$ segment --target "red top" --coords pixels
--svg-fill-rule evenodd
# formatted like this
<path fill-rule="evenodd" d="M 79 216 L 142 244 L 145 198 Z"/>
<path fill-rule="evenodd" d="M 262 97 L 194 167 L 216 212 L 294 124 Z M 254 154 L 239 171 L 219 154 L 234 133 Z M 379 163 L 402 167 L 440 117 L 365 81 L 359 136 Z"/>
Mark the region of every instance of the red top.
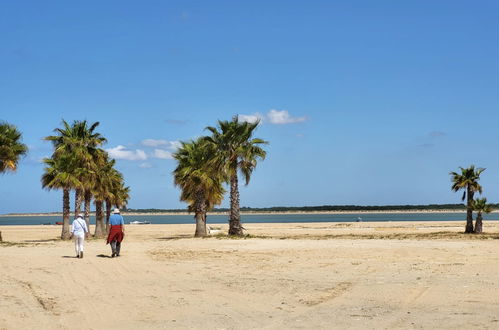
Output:
<path fill-rule="evenodd" d="M 108 236 L 106 245 L 107 244 L 115 240 L 118 242 L 120 242 L 122 241 L 124 237 L 124 233 L 122 230 L 122 225 L 111 225 L 110 231 Z"/>

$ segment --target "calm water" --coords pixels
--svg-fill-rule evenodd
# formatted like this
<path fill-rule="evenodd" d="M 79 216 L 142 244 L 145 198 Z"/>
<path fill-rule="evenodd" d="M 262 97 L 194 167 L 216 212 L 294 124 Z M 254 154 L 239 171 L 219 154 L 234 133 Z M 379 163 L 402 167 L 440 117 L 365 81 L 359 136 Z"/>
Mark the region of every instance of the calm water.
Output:
<path fill-rule="evenodd" d="M 396 221 L 442 221 L 465 220 L 466 216 L 465 212 L 454 213 L 408 213 L 404 214 L 386 213 L 380 213 L 368 214 L 364 213 L 354 214 L 318 214 L 306 215 L 302 214 L 270 215 L 241 215 L 242 223 L 286 223 L 309 222 L 355 222 L 359 220 L 363 222 Z M 128 216 L 124 215 L 126 225 L 131 221 L 149 221 L 153 224 L 175 224 L 194 223 L 193 215 L 159 215 L 137 216 Z M 46 223 L 54 224 L 57 221 L 62 221 L 62 218 L 54 216 L 40 216 L 16 217 L 9 216 L 5 217 L 0 217 L 0 225 L 38 225 Z M 227 223 L 227 215 L 209 215 L 207 221 L 212 224 L 223 223 Z M 485 214 L 484 220 L 499 220 L 499 212 L 492 214 Z M 91 223 L 95 223 L 95 218 L 91 216 Z"/>

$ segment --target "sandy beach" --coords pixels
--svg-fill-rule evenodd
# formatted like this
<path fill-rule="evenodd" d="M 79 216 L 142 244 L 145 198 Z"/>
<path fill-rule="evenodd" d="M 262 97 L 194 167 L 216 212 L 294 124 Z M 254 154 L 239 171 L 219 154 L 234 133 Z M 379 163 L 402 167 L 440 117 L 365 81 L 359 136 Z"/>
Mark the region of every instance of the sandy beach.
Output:
<path fill-rule="evenodd" d="M 120 258 L 109 259 L 110 249 L 102 240 L 92 239 L 86 242 L 85 258 L 75 259 L 73 242 L 58 240 L 60 226 L 0 226 L 4 242 L 0 244 L 0 329 L 238 329 L 400 329 L 415 328 L 476 329 L 499 328 L 499 251 L 499 222 L 485 222 L 485 236 L 463 235 L 464 221 L 456 222 L 313 223 L 291 224 L 244 224 L 251 237 L 244 239 L 229 239 L 225 237 L 193 238 L 194 225 L 148 225 L 128 226 Z M 216 229 L 226 232 L 227 225 L 215 225 Z"/>

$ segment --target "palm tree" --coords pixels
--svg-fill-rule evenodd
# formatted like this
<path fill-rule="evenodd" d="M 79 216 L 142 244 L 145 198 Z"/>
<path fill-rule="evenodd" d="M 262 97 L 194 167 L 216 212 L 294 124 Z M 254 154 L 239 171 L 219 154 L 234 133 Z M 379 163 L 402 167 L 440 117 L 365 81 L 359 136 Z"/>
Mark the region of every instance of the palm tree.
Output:
<path fill-rule="evenodd" d="M 124 182 L 123 175 L 119 171 L 115 171 L 118 172 L 113 176 L 113 180 L 112 189 L 110 193 L 109 197 L 106 201 L 106 229 L 108 228 L 109 222 L 109 218 L 111 213 L 111 209 L 113 205 L 118 208 L 122 208 L 126 206 L 130 198 L 130 187 L 126 186 Z"/>
<path fill-rule="evenodd" d="M 182 189 L 180 200 L 189 203 L 188 208 L 189 212 L 194 212 L 194 216 L 196 223 L 195 237 L 203 237 L 207 235 L 206 224 L 206 213 L 216 205 L 221 203 L 225 191 L 222 185 L 223 181 L 216 169 L 210 164 L 210 160 L 214 155 L 213 145 L 208 143 L 203 138 L 198 140 L 189 142 L 182 142 L 182 146 L 174 153 L 173 157 L 177 160 L 178 164 L 173 173 L 174 177 L 174 184 Z"/>
<path fill-rule="evenodd" d="M 26 155 L 28 149 L 26 145 L 21 142 L 22 135 L 15 126 L 4 122 L 0 124 L 0 173 L 11 171 L 16 171 L 17 167 L 20 157 Z"/>
<path fill-rule="evenodd" d="M 228 180 L 230 184 L 230 204 L 229 227 L 229 235 L 243 235 L 243 229 L 241 225 L 238 183 L 238 171 L 242 174 L 245 180 L 246 185 L 249 183 L 251 175 L 257 164 L 258 159 L 265 160 L 266 153 L 260 146 L 260 145 L 269 143 L 259 138 L 251 138 L 259 123 L 239 122 L 238 116 L 234 116 L 232 121 L 218 121 L 219 130 L 214 127 L 206 127 L 213 135 L 205 138 L 205 140 L 213 144 L 218 151 L 215 164 Z"/>
<path fill-rule="evenodd" d="M 96 218 L 95 237 L 103 237 L 105 234 L 107 229 L 104 221 L 103 208 L 104 202 L 113 198 L 114 186 L 118 185 L 122 180 L 122 175 L 114 168 L 115 160 L 110 160 L 107 155 L 97 164 L 99 168 L 96 173 L 96 179 L 93 188 L 92 193 L 94 197 L 96 208 Z"/>
<path fill-rule="evenodd" d="M 473 208 L 474 211 L 478 212 L 475 224 L 475 230 L 474 232 L 478 234 L 482 233 L 482 226 L 483 228 L 482 222 L 483 218 L 482 217 L 482 213 L 488 213 L 492 212 L 492 206 L 489 204 L 487 204 L 487 199 L 485 198 L 478 198 L 480 199 L 475 199 L 472 204 Z"/>
<path fill-rule="evenodd" d="M 97 183 L 98 178 L 98 174 L 103 163 L 107 161 L 108 157 L 107 153 L 103 150 L 98 148 L 93 151 L 92 157 L 93 161 L 86 164 L 86 168 L 82 176 L 83 184 L 83 193 L 84 213 L 84 217 L 88 228 L 90 220 L 90 209 L 92 197 L 92 191 Z"/>
<path fill-rule="evenodd" d="M 69 239 L 70 235 L 69 228 L 70 206 L 70 190 L 81 185 L 81 184 L 77 177 L 73 175 L 73 169 L 72 158 L 69 156 L 60 156 L 56 158 L 45 158 L 43 161 L 46 166 L 41 179 L 42 187 L 48 189 L 63 189 L 63 223 L 61 237 L 63 239 Z"/>
<path fill-rule="evenodd" d="M 474 165 L 472 165 L 468 168 L 464 168 L 460 167 L 461 173 L 454 172 L 450 172 L 452 179 L 453 184 L 451 189 L 456 192 L 462 189 L 464 190 L 462 198 L 463 202 L 467 197 L 467 220 L 465 229 L 465 233 L 474 233 L 473 224 L 473 197 L 475 192 L 482 193 L 482 187 L 478 182 L 480 178 L 480 174 L 486 169 L 480 168 L 475 169 Z"/>
<path fill-rule="evenodd" d="M 96 122 L 89 126 L 86 120 L 80 121 L 74 121 L 71 126 L 67 121 L 62 120 L 63 128 L 57 128 L 54 130 L 58 135 L 48 136 L 44 139 L 52 142 L 55 149 L 53 157 L 56 157 L 62 154 L 72 156 L 74 167 L 73 171 L 75 175 L 79 177 L 79 181 L 82 182 L 81 186 L 75 188 L 75 217 L 80 211 L 82 202 L 85 197 L 85 205 L 86 213 L 88 213 L 90 207 L 90 195 L 89 191 L 93 185 L 92 181 L 95 180 L 95 163 L 97 159 L 103 151 L 98 147 L 107 141 L 100 133 L 94 132 L 100 122 Z M 88 214 L 85 216 L 88 227 L 89 223 Z"/>

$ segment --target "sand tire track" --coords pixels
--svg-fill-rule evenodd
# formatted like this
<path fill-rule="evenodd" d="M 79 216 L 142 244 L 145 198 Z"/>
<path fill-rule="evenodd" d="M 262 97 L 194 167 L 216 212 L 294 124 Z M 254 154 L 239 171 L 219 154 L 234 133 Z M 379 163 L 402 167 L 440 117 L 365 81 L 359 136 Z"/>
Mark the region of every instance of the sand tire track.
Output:
<path fill-rule="evenodd" d="M 10 278 L 11 282 L 19 283 L 24 290 L 24 291 L 34 298 L 42 309 L 54 315 L 60 315 L 57 311 L 57 303 L 55 298 L 49 297 L 45 293 L 41 293 L 39 289 L 35 289 L 34 285 L 31 282 L 19 280 L 14 278 Z"/>
<path fill-rule="evenodd" d="M 334 299 L 342 295 L 351 289 L 351 288 L 353 284 L 350 282 L 340 282 L 334 287 L 323 291 L 323 293 L 318 297 L 308 300 L 301 300 L 301 304 L 302 303 L 308 306 L 315 306 Z"/>

